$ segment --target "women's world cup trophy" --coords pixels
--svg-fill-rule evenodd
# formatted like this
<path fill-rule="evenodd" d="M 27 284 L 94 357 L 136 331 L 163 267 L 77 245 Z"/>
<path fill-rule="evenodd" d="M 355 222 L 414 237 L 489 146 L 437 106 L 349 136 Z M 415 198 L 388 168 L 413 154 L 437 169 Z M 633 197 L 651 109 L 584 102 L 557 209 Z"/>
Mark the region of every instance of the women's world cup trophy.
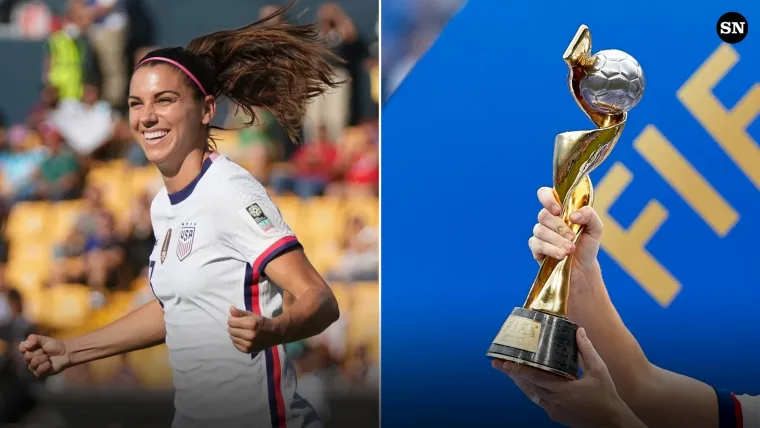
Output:
<path fill-rule="evenodd" d="M 641 67 L 633 57 L 619 50 L 603 50 L 591 56 L 591 38 L 589 29 L 582 24 L 563 57 L 569 68 L 568 83 L 571 91 L 578 104 L 598 128 L 590 131 L 575 131 L 560 133 L 555 140 L 553 166 L 553 189 L 562 209 L 562 218 L 574 232 L 576 244 L 584 228 L 570 223 L 569 216 L 582 207 L 593 203 L 593 188 L 588 175 L 605 160 L 616 144 L 625 125 L 628 111 L 635 107 L 642 98 L 645 82 Z M 560 261 L 549 257 L 544 259 L 524 305 L 513 310 L 489 348 L 486 357 L 524 364 L 571 379 L 578 379 L 578 350 L 576 340 L 577 325 L 567 319 L 569 287 L 573 254 Z"/>

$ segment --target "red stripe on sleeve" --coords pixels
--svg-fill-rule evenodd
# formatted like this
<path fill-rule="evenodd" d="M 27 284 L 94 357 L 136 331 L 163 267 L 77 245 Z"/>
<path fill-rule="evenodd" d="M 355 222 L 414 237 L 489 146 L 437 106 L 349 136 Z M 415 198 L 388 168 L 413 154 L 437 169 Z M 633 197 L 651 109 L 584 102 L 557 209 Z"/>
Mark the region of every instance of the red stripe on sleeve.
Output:
<path fill-rule="evenodd" d="M 731 393 L 731 398 L 733 399 L 734 403 L 734 409 L 736 420 L 736 424 L 737 428 L 743 428 L 743 416 L 741 404 L 737 398 L 736 397 L 734 393 Z"/>

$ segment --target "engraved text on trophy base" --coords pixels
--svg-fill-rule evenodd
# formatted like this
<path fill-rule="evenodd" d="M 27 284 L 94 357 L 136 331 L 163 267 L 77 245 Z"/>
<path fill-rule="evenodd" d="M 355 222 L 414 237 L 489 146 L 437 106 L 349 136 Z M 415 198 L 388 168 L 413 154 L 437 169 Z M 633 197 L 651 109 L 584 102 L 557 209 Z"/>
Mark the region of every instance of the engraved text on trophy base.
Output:
<path fill-rule="evenodd" d="M 541 323 L 527 318 L 511 315 L 506 321 L 493 343 L 496 344 L 523 350 L 529 352 L 536 352 L 541 332 Z"/>

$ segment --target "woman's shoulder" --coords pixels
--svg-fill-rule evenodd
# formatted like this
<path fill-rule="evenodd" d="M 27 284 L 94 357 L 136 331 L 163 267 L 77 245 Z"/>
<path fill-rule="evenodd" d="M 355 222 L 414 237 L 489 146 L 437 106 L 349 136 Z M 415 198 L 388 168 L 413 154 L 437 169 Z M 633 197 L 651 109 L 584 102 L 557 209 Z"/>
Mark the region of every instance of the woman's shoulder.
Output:
<path fill-rule="evenodd" d="M 249 172 L 239 165 L 225 157 L 220 157 L 213 162 L 217 163 L 212 179 L 207 182 L 208 189 L 213 196 L 208 197 L 212 203 L 208 204 L 213 206 L 215 211 L 234 214 L 238 211 L 247 207 L 254 203 L 261 203 L 268 198 L 265 187 Z"/>

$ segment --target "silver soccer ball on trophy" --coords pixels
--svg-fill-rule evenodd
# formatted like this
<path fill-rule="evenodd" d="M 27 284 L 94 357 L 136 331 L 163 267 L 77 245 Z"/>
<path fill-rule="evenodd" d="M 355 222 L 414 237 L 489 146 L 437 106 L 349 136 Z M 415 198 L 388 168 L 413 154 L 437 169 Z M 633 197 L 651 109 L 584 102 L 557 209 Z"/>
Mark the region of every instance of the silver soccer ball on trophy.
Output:
<path fill-rule="evenodd" d="M 593 63 L 585 69 L 585 74 L 579 85 L 582 98 L 595 109 L 602 113 L 611 114 L 629 111 L 638 104 L 643 95 L 645 84 L 645 78 L 641 67 L 637 60 L 623 51 L 611 49 L 600 51 L 593 56 Z"/>

